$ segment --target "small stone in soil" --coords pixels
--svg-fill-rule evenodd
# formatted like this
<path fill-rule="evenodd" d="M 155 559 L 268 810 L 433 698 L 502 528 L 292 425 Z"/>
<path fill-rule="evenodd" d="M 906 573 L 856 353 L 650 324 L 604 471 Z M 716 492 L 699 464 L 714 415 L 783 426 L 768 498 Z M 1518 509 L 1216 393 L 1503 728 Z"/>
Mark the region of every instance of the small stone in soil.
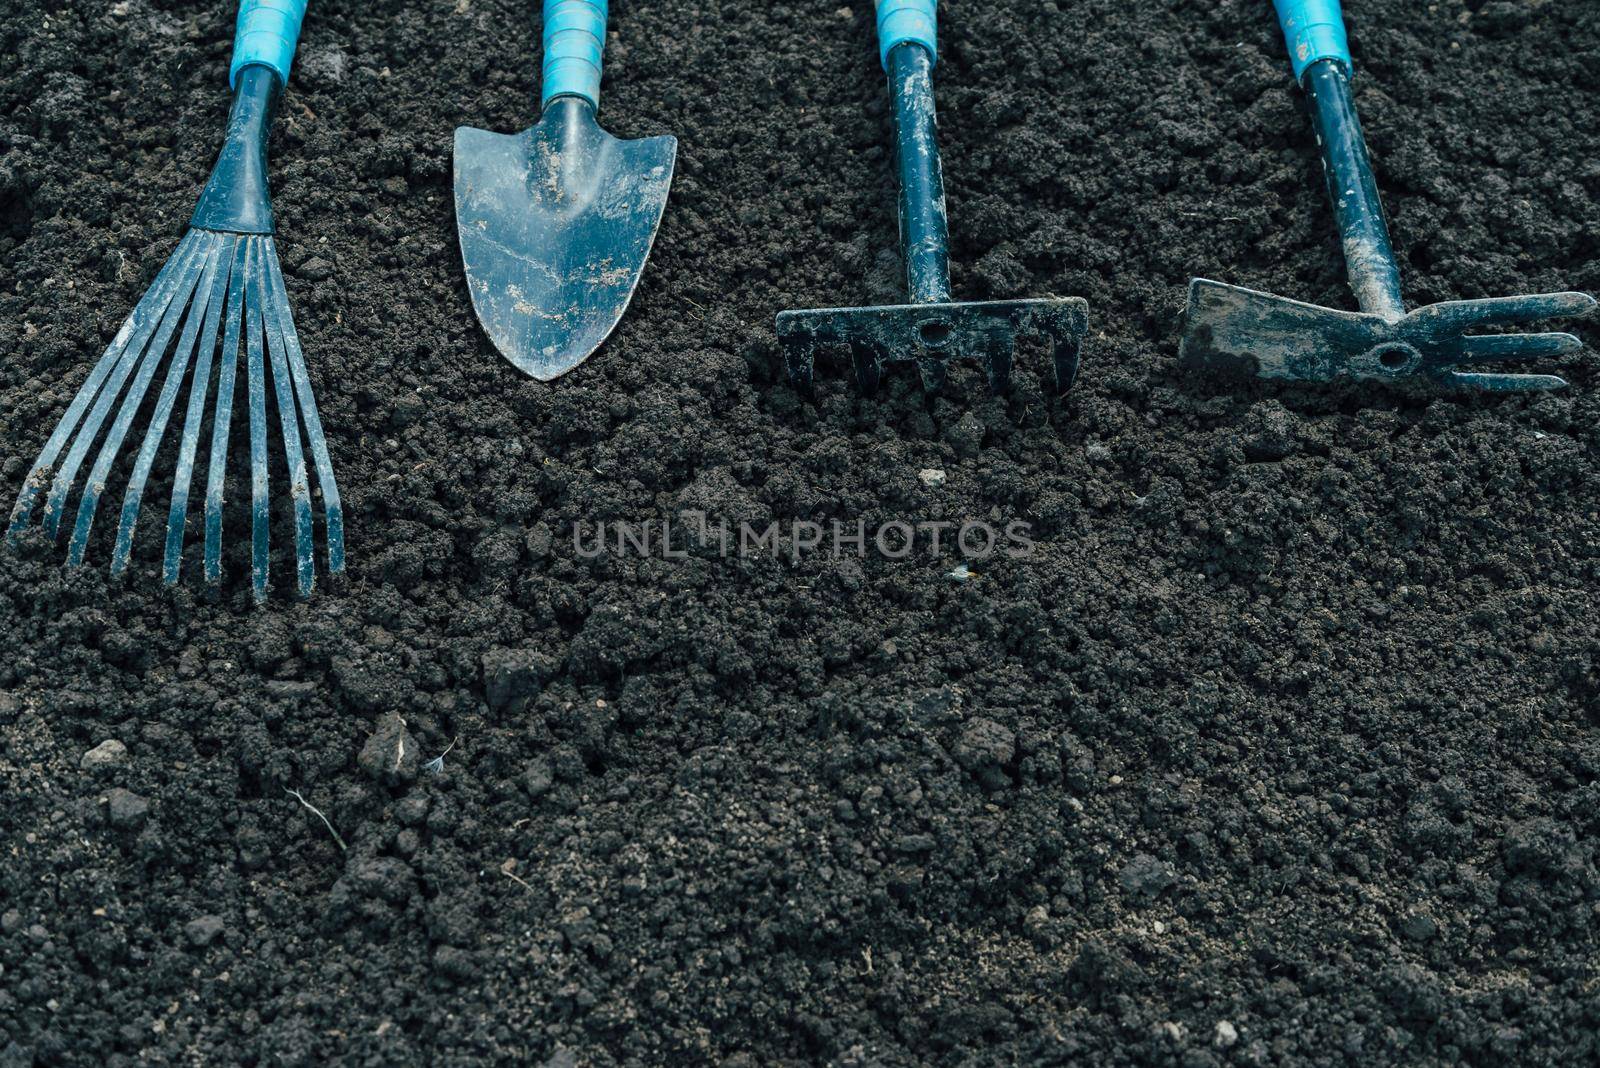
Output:
<path fill-rule="evenodd" d="M 404 719 L 392 712 L 381 716 L 358 756 L 358 766 L 376 781 L 392 783 L 409 783 L 415 780 L 418 772 L 420 749 L 416 740 L 407 729 Z"/>
<path fill-rule="evenodd" d="M 145 822 L 150 806 L 147 800 L 128 790 L 119 787 L 109 790 L 106 796 L 109 823 L 119 829 L 137 829 Z"/>
<path fill-rule="evenodd" d="M 84 770 L 92 771 L 119 765 L 126 761 L 128 753 L 126 746 L 118 740 L 110 739 L 102 742 L 84 754 L 79 765 Z"/>
<path fill-rule="evenodd" d="M 191 945 L 197 947 L 207 946 L 223 933 L 225 929 L 224 921 L 216 915 L 205 915 L 190 921 L 184 926 L 184 934 Z"/>
<path fill-rule="evenodd" d="M 1413 912 L 1405 916 L 1401 922 L 1401 932 L 1410 940 L 1419 942 L 1426 941 L 1434 937 L 1438 930 L 1437 923 L 1430 917 L 1422 913 Z"/>
<path fill-rule="evenodd" d="M 1129 896 L 1155 898 L 1178 880 L 1172 869 L 1155 857 L 1148 854 L 1135 854 L 1124 867 L 1119 877 L 1120 886 Z"/>

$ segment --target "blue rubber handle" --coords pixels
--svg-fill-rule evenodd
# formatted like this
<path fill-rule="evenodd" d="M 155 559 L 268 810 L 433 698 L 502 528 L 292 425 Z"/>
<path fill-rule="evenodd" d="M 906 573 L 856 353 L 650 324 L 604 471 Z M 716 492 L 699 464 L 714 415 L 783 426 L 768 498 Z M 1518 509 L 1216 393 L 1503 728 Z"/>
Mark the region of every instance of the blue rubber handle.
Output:
<path fill-rule="evenodd" d="M 287 83 L 302 22 L 309 0 L 241 0 L 236 22 L 234 48 L 229 77 L 230 88 L 235 86 L 238 73 L 245 65 L 256 64 L 266 65 L 278 73 L 281 85 Z"/>
<path fill-rule="evenodd" d="M 937 57 L 937 0 L 877 0 L 877 29 L 880 47 L 880 60 L 886 72 L 889 68 L 889 55 L 896 46 L 909 42 L 922 45 L 936 64 Z"/>
<path fill-rule="evenodd" d="M 602 62 L 608 13 L 606 0 L 545 0 L 543 11 L 543 59 L 541 108 L 558 96 L 571 95 L 582 97 L 598 110 Z"/>
<path fill-rule="evenodd" d="M 1347 34 L 1339 0 L 1275 0 L 1275 6 L 1292 61 L 1297 82 L 1302 79 L 1306 70 L 1313 64 L 1324 59 L 1334 59 L 1341 63 L 1349 74 L 1354 72 L 1348 44 Z"/>

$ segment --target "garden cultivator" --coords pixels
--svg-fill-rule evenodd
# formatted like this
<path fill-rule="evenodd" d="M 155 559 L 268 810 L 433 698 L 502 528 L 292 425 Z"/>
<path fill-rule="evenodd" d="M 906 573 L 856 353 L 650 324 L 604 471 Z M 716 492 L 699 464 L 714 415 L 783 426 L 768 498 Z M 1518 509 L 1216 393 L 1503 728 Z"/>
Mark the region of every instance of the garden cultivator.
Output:
<path fill-rule="evenodd" d="M 1087 326 L 1087 303 L 1075 297 L 952 303 L 950 296 L 947 223 L 931 74 L 936 61 L 936 0 L 878 0 L 876 12 L 881 61 L 887 73 L 893 102 L 899 185 L 900 237 L 911 303 L 896 306 L 787 310 L 778 314 L 776 328 L 792 380 L 809 386 L 818 350 L 846 346 L 852 353 L 858 386 L 867 393 L 876 388 L 885 362 L 915 361 L 925 389 L 932 392 L 942 386 L 950 358 L 976 358 L 985 368 L 994 391 L 1006 390 L 1018 336 L 1040 336 L 1052 343 L 1055 389 L 1064 393 L 1073 383 Z"/>
<path fill-rule="evenodd" d="M 100 443 L 79 500 L 67 549 L 69 565 L 82 564 L 97 509 L 118 454 L 163 361 L 168 366 L 125 491 L 111 562 L 114 575 L 127 569 L 143 492 L 187 376 L 189 386 L 166 531 L 163 577 L 170 584 L 179 579 L 191 481 L 214 370 L 216 374 L 204 511 L 204 576 L 212 586 L 221 583 L 221 527 L 229 434 L 241 355 L 245 363 L 251 461 L 252 587 L 257 602 L 268 594 L 269 556 L 267 367 L 280 426 L 293 505 L 299 593 L 309 595 L 315 582 L 314 527 L 307 450 L 323 498 L 328 570 L 337 575 L 344 569 L 342 513 L 330 458 L 278 263 L 266 173 L 266 143 L 274 102 L 286 81 L 307 0 L 243 0 L 238 15 L 230 80 L 234 95 L 225 145 L 190 222 L 191 228 L 82 385 L 27 476 L 11 517 L 10 536 L 23 532 L 45 487 L 43 528 L 57 536 L 71 490 L 90 451 Z"/>
<path fill-rule="evenodd" d="M 1578 337 L 1565 333 L 1468 335 L 1469 330 L 1585 315 L 1596 306 L 1593 297 L 1574 292 L 1441 302 L 1407 313 L 1402 300 L 1399 273 L 1351 92 L 1352 65 L 1339 0 L 1275 0 L 1297 78 L 1308 96 L 1335 216 L 1342 238 L 1348 277 L 1361 311 L 1348 313 L 1197 277 L 1191 283 L 1180 357 L 1186 363 L 1276 379 L 1325 382 L 1344 377 L 1374 381 L 1422 376 L 1450 386 L 1496 392 L 1550 390 L 1567 385 L 1559 376 L 1474 370 L 1477 364 L 1567 354 L 1583 347 Z"/>

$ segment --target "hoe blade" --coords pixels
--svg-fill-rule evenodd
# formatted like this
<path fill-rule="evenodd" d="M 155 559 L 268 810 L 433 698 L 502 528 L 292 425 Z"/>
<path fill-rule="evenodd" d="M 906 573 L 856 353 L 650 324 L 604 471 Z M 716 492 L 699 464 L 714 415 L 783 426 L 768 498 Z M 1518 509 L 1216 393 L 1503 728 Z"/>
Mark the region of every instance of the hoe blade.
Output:
<path fill-rule="evenodd" d="M 1383 342 L 1386 326 L 1378 316 L 1332 309 L 1205 279 L 1194 279 L 1191 283 L 1179 359 L 1190 367 L 1209 367 L 1242 376 L 1310 381 L 1330 381 L 1342 372 L 1349 361 Z"/>
<path fill-rule="evenodd" d="M 974 359 L 982 364 L 996 393 L 1007 390 L 1017 338 L 1031 335 L 1051 343 L 1052 371 L 1056 393 L 1065 393 L 1074 383 L 1088 320 L 1088 304 L 1080 298 L 1048 298 L 995 301 L 782 311 L 777 318 L 777 332 L 791 379 L 802 386 L 810 385 L 818 350 L 848 347 L 853 355 L 858 386 L 865 393 L 875 389 L 885 362 L 916 362 L 925 388 L 934 391 L 944 382 L 946 362 L 955 359 Z"/>
<path fill-rule="evenodd" d="M 455 131 L 454 184 L 458 233 L 469 290 L 478 319 L 496 348 L 519 369 L 544 382 L 576 367 L 607 338 L 627 308 L 649 254 L 667 199 L 675 163 L 676 139 L 668 135 L 628 141 L 616 139 L 597 125 L 590 104 L 573 96 L 552 100 L 539 124 L 519 134 L 499 134 L 468 127 Z"/>

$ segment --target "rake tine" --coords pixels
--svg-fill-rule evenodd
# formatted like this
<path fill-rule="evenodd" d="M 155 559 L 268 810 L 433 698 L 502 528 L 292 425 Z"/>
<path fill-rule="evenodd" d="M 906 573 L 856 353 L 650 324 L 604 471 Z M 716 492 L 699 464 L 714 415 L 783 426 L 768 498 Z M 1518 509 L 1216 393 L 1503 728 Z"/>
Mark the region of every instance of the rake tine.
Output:
<path fill-rule="evenodd" d="M 1009 392 L 1010 381 L 1014 352 L 1014 341 L 1008 339 L 994 345 L 988 353 L 979 353 L 987 372 L 992 393 L 999 395 Z"/>
<path fill-rule="evenodd" d="M 1072 388 L 1078 373 L 1081 357 L 1081 340 L 1067 336 L 1055 336 L 1052 341 L 1052 355 L 1054 371 L 1055 387 L 1057 394 L 1064 394 Z"/>
<path fill-rule="evenodd" d="M 344 573 L 345 555 L 341 500 L 334 476 L 332 461 L 319 415 L 280 270 L 276 269 L 277 259 L 274 240 L 269 235 L 264 242 L 275 269 L 268 272 L 275 307 L 280 310 L 279 325 L 300 411 L 323 499 L 330 573 L 336 576 Z"/>
<path fill-rule="evenodd" d="M 811 338 L 785 337 L 780 339 L 784 352 L 786 367 L 791 380 L 801 391 L 809 390 L 812 384 L 815 355 Z"/>
<path fill-rule="evenodd" d="M 98 385 L 98 391 L 92 394 L 93 404 L 85 417 L 78 401 L 87 406 L 91 397 L 87 382 L 72 406 L 63 420 L 35 466 L 36 475 L 30 475 L 29 483 L 42 478 L 42 469 L 52 462 L 69 435 L 73 435 L 71 448 L 55 474 L 47 497 L 44 521 L 47 532 L 52 538 L 56 536 L 66 497 L 87 451 L 129 374 L 165 316 L 188 271 L 194 243 L 185 239 L 176 250 L 149 293 L 140 303 L 148 317 L 137 326 Z M 26 522 L 27 516 L 24 512 L 13 522 Z M 112 355 L 109 349 L 102 363 Z M 84 422 L 75 427 L 80 415 Z"/>
<path fill-rule="evenodd" d="M 878 388 L 881 374 L 880 353 L 876 344 L 866 340 L 857 339 L 850 342 L 849 346 L 853 359 L 858 387 L 861 392 L 869 394 L 876 392 Z"/>
<path fill-rule="evenodd" d="M 266 410 L 262 312 L 263 268 L 261 260 L 262 242 L 252 237 L 246 261 L 246 288 L 245 328 L 247 339 L 247 377 L 249 413 L 252 503 L 252 583 L 255 600 L 259 603 L 267 598 L 269 574 L 269 519 Z"/>
<path fill-rule="evenodd" d="M 218 272 L 219 251 L 223 243 L 221 235 L 215 235 L 207 248 L 204 273 L 192 296 L 183 330 L 175 350 L 125 493 L 110 568 L 112 575 L 121 574 L 128 565 L 144 488 L 170 418 L 180 388 L 195 350 L 202 324 L 206 320 L 213 295 L 213 280 Z"/>
<path fill-rule="evenodd" d="M 315 580 L 313 520 L 309 488 L 309 475 L 302 447 L 293 385 L 287 366 L 282 326 L 286 305 L 279 304 L 275 285 L 269 282 L 261 296 L 268 354 L 270 358 L 276 405 L 282 434 L 295 518 L 298 592 L 306 598 L 313 592 Z M 268 274 L 276 274 L 279 268 L 269 247 L 265 254 L 272 257 L 268 267 Z"/>
<path fill-rule="evenodd" d="M 229 292 L 224 339 L 220 361 L 207 480 L 205 508 L 204 576 L 208 584 L 216 587 L 221 581 L 221 533 L 224 483 L 229 432 L 237 373 L 237 360 L 244 303 L 244 264 L 249 245 L 249 238 L 240 238 L 236 244 L 229 281 Z"/>
<path fill-rule="evenodd" d="M 137 363 L 137 369 L 87 478 L 79 503 L 73 532 L 69 540 L 67 563 L 72 568 L 82 564 L 94 518 L 112 466 L 152 379 L 164 356 L 197 284 L 194 268 L 204 261 L 210 241 L 203 239 L 195 243 L 190 262 L 153 338 L 136 361 L 130 359 L 122 370 L 123 382 L 116 383 L 119 391 L 128 373 Z M 115 395 L 107 391 L 99 400 L 81 431 L 62 471 L 68 486 L 110 407 Z M 47 502 L 47 521 L 58 517 L 65 498 L 65 492 L 54 501 L 54 510 Z"/>
<path fill-rule="evenodd" d="M 218 336 L 238 241 L 233 235 L 224 235 L 214 256 L 202 338 L 197 352 L 175 474 L 168 520 L 163 568 L 163 581 L 170 586 L 179 579 L 189 491 Z"/>

